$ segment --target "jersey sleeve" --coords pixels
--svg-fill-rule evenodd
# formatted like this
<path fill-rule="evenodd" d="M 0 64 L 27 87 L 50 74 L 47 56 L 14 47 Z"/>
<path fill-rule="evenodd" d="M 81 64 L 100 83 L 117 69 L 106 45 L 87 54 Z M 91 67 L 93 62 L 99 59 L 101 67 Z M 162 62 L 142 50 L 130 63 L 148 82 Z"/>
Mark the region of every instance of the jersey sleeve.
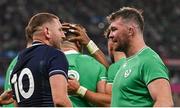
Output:
<path fill-rule="evenodd" d="M 118 59 L 120 60 L 114 63 L 109 66 L 107 74 L 108 74 L 107 77 L 107 83 L 112 84 L 116 75 L 117 74 L 119 70 L 122 66 L 124 63 L 126 59 L 127 58 L 122 57 L 124 58 Z"/>
<path fill-rule="evenodd" d="M 108 69 L 107 74 L 107 82 L 108 84 L 112 84 L 114 79 L 114 76 L 116 76 L 112 73 L 115 73 L 111 71 L 113 71 L 113 68 L 116 68 L 112 65 L 114 64 L 111 64 Z"/>
<path fill-rule="evenodd" d="M 98 63 L 100 66 L 99 65 L 100 69 L 99 72 L 100 70 L 98 81 L 103 80 L 107 80 L 107 70 L 106 69 L 102 64 Z"/>
<path fill-rule="evenodd" d="M 58 51 L 54 51 L 53 55 L 51 52 L 52 55 L 49 61 L 48 66 L 49 67 L 47 73 L 48 71 L 49 77 L 57 74 L 61 74 L 65 76 L 67 80 L 68 76 L 68 65 L 69 67 L 68 62 L 64 54 L 64 53 L 61 52 L 57 50 Z"/>
<path fill-rule="evenodd" d="M 163 78 L 169 80 L 168 71 L 167 67 L 165 66 L 163 62 L 157 59 L 150 59 L 144 63 L 143 70 L 142 69 L 143 75 L 143 79 L 147 86 L 150 82 L 151 82 L 156 79 Z"/>

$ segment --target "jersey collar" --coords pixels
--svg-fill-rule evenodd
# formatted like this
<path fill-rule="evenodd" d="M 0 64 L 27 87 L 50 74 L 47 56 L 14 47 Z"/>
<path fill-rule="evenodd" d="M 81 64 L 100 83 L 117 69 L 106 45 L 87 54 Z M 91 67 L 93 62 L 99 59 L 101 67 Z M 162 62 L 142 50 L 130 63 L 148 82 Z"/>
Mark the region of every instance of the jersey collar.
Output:
<path fill-rule="evenodd" d="M 67 50 L 69 51 L 65 51 L 63 52 L 67 55 L 70 54 L 78 54 L 80 53 L 75 50 Z"/>
<path fill-rule="evenodd" d="M 39 41 L 33 41 L 32 44 L 32 46 L 40 45 L 45 44 Z"/>
<path fill-rule="evenodd" d="M 135 54 L 127 58 L 127 61 L 130 61 L 131 60 L 141 53 L 146 49 L 150 47 L 146 46 L 141 49 Z"/>

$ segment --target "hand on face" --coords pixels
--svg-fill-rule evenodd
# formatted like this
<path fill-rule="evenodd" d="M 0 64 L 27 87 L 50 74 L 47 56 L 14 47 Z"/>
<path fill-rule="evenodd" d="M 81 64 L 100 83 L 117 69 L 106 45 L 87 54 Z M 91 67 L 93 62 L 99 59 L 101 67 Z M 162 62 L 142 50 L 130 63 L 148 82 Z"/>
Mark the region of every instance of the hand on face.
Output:
<path fill-rule="evenodd" d="M 62 24 L 63 27 L 62 27 L 65 32 L 65 35 L 68 31 L 69 32 L 75 35 L 77 35 L 68 39 L 70 40 L 68 41 L 78 41 L 81 43 L 79 44 L 86 45 L 89 43 L 90 39 L 87 34 L 85 28 L 80 25 L 67 23 Z"/>

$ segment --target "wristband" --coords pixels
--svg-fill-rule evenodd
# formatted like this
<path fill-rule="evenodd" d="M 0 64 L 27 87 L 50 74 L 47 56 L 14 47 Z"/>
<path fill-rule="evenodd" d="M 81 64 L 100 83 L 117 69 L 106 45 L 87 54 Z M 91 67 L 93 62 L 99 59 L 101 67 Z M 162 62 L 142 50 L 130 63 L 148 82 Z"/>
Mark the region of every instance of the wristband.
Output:
<path fill-rule="evenodd" d="M 93 54 L 98 50 L 100 49 L 96 46 L 96 45 L 91 39 L 87 45 L 88 51 L 91 53 L 89 54 Z"/>
<path fill-rule="evenodd" d="M 79 96 L 84 97 L 85 93 L 86 95 L 87 88 L 86 88 L 82 86 L 80 86 L 77 91 L 78 92 L 76 92 Z"/>

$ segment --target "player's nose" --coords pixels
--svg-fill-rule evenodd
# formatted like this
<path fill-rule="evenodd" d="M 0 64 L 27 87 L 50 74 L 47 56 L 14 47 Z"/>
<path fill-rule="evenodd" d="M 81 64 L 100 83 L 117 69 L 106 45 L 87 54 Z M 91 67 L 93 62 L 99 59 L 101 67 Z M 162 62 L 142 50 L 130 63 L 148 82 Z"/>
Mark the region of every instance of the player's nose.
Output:
<path fill-rule="evenodd" d="M 109 38 L 113 39 L 114 37 L 113 33 L 110 31 L 109 36 Z"/>

